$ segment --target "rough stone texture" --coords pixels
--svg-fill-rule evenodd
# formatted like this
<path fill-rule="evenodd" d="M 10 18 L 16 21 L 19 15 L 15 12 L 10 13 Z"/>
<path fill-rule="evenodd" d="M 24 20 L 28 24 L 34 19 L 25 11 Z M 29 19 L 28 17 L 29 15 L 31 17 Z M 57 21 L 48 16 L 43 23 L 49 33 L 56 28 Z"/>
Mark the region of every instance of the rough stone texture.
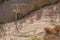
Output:
<path fill-rule="evenodd" d="M 58 30 L 56 29 L 60 29 L 60 26 L 58 25 L 57 25 L 53 28 L 45 28 L 46 34 L 43 38 L 45 39 L 43 40 L 60 40 L 60 30 Z M 57 31 L 57 33 L 55 32 Z"/>
<path fill-rule="evenodd" d="M 45 35 L 44 40 L 60 40 L 60 37 L 59 37 L 55 35 L 51 35 L 53 34 L 46 36 Z"/>
<path fill-rule="evenodd" d="M 44 4 L 46 0 L 9 0 L 8 2 L 4 2 L 4 3 L 0 5 L 0 18 L 2 18 L 6 21 L 9 22 L 10 21 L 14 21 L 14 16 L 15 18 L 14 14 L 16 14 L 11 10 L 14 9 L 19 8 L 20 12 L 21 10 L 23 14 L 25 14 L 33 10 L 34 5 L 41 4 L 39 5 L 43 5 Z M 16 5 L 17 5 L 17 6 L 16 7 Z"/>
<path fill-rule="evenodd" d="M 58 31 L 60 31 L 60 25 L 56 25 L 54 29 Z"/>
<path fill-rule="evenodd" d="M 54 3 L 58 1 L 59 0 L 47 0 L 50 1 L 52 3 Z"/>
<path fill-rule="evenodd" d="M 44 36 L 45 34 L 45 30 L 42 28 L 47 27 L 49 27 L 54 28 L 54 25 L 60 25 L 60 3 L 57 4 L 48 6 L 36 11 L 37 12 L 32 12 L 29 16 L 27 15 L 24 19 L 20 20 L 17 21 L 17 24 L 16 23 L 16 22 L 7 23 L 0 26 L 4 27 L 2 29 L 6 30 L 5 31 L 5 33 L 0 36 L 4 36 L 1 38 L 0 39 L 1 40 L 25 40 L 32 36 L 33 35 L 37 35 Z M 17 25 L 17 29 L 16 26 L 16 24 Z M 51 27 L 51 26 L 52 26 L 53 27 Z M 3 32 L 2 31 L 2 33 L 3 33 Z"/>
<path fill-rule="evenodd" d="M 49 27 L 48 27 L 43 28 L 47 31 L 45 32 L 56 35 L 58 34 L 57 30 L 54 29 Z"/>
<path fill-rule="evenodd" d="M 18 7 L 21 12 L 22 10 L 23 15 L 24 14 L 28 13 L 33 10 L 35 5 L 39 5 L 40 6 L 44 5 L 47 1 L 48 0 L 9 0 L 8 2 L 4 2 L 4 3 L 0 5 L 0 19 L 1 17 L 4 21 L 9 22 L 14 21 L 14 19 L 15 15 L 14 17 L 15 13 L 11 10 L 13 9 L 16 9 Z M 57 1 L 58 0 L 51 0 L 52 4 L 53 3 Z M 52 2 L 52 1 L 53 1 L 54 2 Z M 17 5 L 17 6 L 16 7 L 16 5 Z"/>

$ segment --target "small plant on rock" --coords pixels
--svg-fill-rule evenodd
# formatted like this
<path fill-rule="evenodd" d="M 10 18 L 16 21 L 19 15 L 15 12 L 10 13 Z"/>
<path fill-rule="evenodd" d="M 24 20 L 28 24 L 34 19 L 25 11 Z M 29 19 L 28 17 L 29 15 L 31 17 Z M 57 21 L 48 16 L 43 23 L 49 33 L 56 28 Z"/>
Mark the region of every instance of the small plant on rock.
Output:
<path fill-rule="evenodd" d="M 15 14 L 15 20 L 17 20 L 21 18 L 23 14 L 21 10 L 19 10 L 18 5 L 18 4 L 14 5 L 16 6 L 16 9 L 12 9 L 12 10 Z"/>
<path fill-rule="evenodd" d="M 0 0 L 0 4 L 1 4 L 6 0 Z"/>
<path fill-rule="evenodd" d="M 47 6 L 53 3 L 50 2 L 50 0 L 46 0 L 48 1 L 44 4 Z"/>
<path fill-rule="evenodd" d="M 36 5 L 34 6 L 34 10 L 39 10 L 41 7 L 42 6 Z"/>
<path fill-rule="evenodd" d="M 37 36 L 32 36 L 32 37 L 27 40 L 44 40 L 43 37 Z"/>
<path fill-rule="evenodd" d="M 20 9 L 19 11 L 18 4 L 15 4 L 16 8 L 17 9 L 12 9 L 12 10 L 15 14 L 15 23 L 17 31 L 19 32 L 18 28 L 17 27 L 17 20 L 21 18 L 22 14 L 22 11 Z"/>
<path fill-rule="evenodd" d="M 0 19 L 0 24 L 4 24 L 5 23 L 3 19 Z"/>

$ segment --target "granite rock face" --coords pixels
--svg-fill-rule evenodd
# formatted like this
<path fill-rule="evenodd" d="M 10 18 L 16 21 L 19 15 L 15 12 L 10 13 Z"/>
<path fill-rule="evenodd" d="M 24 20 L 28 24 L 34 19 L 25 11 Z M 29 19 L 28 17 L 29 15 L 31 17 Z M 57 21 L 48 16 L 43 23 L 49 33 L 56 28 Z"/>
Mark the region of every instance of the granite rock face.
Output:
<path fill-rule="evenodd" d="M 0 5 L 0 19 L 2 19 L 8 22 L 13 21 L 14 21 L 14 19 L 15 15 L 14 17 L 15 13 L 13 12 L 13 8 L 15 11 L 18 7 L 19 11 L 21 11 L 22 14 L 24 14 L 28 13 L 33 10 L 34 5 L 38 5 L 36 4 L 42 5 L 47 1 L 45 0 L 9 0 L 8 2 L 4 2 L 4 3 Z"/>
<path fill-rule="evenodd" d="M 25 14 L 29 13 L 29 15 L 31 11 L 34 10 L 35 5 L 41 6 L 45 4 L 48 0 L 9 0 L 8 2 L 4 2 L 4 3 L 0 5 L 0 19 L 2 19 L 7 22 L 10 22 L 16 20 L 14 19 L 15 17 L 15 13 L 11 10 L 15 9 L 15 11 L 18 7 L 19 11 L 21 11 L 21 13 L 25 15 Z M 54 3 L 59 0 L 52 0 L 50 2 Z M 17 5 L 17 6 L 16 7 L 16 5 Z M 23 15 L 22 14 L 22 16 L 23 16 Z"/>
<path fill-rule="evenodd" d="M 4 27 L 1 29 L 4 30 L 2 29 L 6 30 L 1 32 L 2 36 L 1 34 L 2 38 L 1 36 L 0 40 L 25 40 L 34 35 L 43 36 L 46 34 L 45 30 L 44 29 L 45 27 L 49 27 L 54 28 L 56 24 L 57 25 L 60 25 L 60 3 L 56 3 L 58 4 L 48 6 L 36 11 L 31 13 L 31 14 L 26 16 L 26 17 L 22 19 L 17 21 L 18 22 L 16 22 L 7 23 L 0 26 Z M 54 39 L 54 34 L 53 37 Z M 57 39 L 59 40 L 59 38 Z M 3 33 L 5 34 L 2 34 Z M 51 36 L 51 35 L 50 34 L 50 36 Z M 3 37 L 4 37 L 4 38 L 3 39 Z M 57 38 L 57 37 L 56 36 L 56 38 Z"/>

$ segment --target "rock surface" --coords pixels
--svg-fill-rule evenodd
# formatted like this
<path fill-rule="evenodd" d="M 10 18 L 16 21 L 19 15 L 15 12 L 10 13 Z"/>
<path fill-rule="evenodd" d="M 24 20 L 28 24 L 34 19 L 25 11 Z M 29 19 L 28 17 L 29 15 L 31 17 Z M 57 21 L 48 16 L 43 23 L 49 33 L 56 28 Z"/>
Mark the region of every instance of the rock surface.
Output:
<path fill-rule="evenodd" d="M 60 36 L 59 33 L 60 35 L 60 30 L 58 30 L 56 29 L 60 29 L 60 25 L 57 25 L 53 28 L 45 28 L 46 34 L 44 37 L 44 40 L 60 40 Z M 57 33 L 55 32 L 57 31 Z M 47 30 L 46 31 L 46 29 L 47 29 Z"/>
<path fill-rule="evenodd" d="M 60 25 L 56 25 L 54 29 L 58 31 L 60 31 Z"/>
<path fill-rule="evenodd" d="M 7 22 L 9 22 L 14 21 L 15 15 L 14 17 L 15 13 L 11 10 L 14 9 L 16 10 L 16 8 L 19 8 L 20 12 L 21 10 L 23 14 L 29 13 L 30 11 L 34 10 L 35 5 L 37 5 L 41 6 L 45 4 L 48 0 L 9 0 L 8 2 L 4 2 L 4 3 L 0 5 L 0 18 Z M 50 2 L 54 3 L 58 0 L 52 0 Z M 16 5 L 17 5 L 17 6 L 16 7 Z"/>
<path fill-rule="evenodd" d="M 2 31 L 3 29 L 6 30 L 0 33 L 2 34 L 1 36 L 0 40 L 25 40 L 32 36 L 33 35 L 35 35 L 44 36 L 46 33 L 44 29 L 44 27 L 48 27 L 54 28 L 55 25 L 60 25 L 60 3 L 56 3 L 58 4 L 48 6 L 36 11 L 31 13 L 31 14 L 26 16 L 26 17 L 22 19 L 17 21 L 17 22 L 6 23 L 6 24 L 1 25 L 2 27 Z M 16 27 L 17 24 L 17 29 Z M 54 39 L 54 34 L 53 37 Z M 59 38 L 57 39 L 59 40 Z M 51 27 L 51 26 L 52 26 L 53 27 Z M 3 34 L 2 33 L 5 33 Z"/>
<path fill-rule="evenodd" d="M 60 40 L 60 37 L 59 37 L 55 35 L 47 35 L 49 36 L 45 36 L 44 40 Z"/>
<path fill-rule="evenodd" d="M 8 2 L 4 2 L 4 3 L 0 5 L 0 18 L 2 18 L 6 21 L 9 22 L 10 21 L 14 21 L 14 16 L 15 18 L 14 14 L 16 14 L 11 10 L 15 9 L 15 11 L 18 7 L 21 12 L 22 10 L 23 15 L 24 14 L 28 13 L 33 10 L 34 5 L 40 4 L 43 5 L 44 4 L 46 0 L 9 0 Z M 42 2 L 43 2 L 43 3 L 42 4 Z M 16 5 L 17 5 L 17 6 L 16 7 Z"/>
<path fill-rule="evenodd" d="M 57 30 L 54 29 L 49 27 L 48 27 L 43 28 L 47 31 L 45 32 L 56 35 L 58 34 Z"/>

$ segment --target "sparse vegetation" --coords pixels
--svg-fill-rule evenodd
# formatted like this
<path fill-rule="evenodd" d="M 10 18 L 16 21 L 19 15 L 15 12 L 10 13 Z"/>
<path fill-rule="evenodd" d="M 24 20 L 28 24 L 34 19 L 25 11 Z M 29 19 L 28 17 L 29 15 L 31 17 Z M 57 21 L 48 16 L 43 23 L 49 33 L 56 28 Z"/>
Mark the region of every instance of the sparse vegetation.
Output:
<path fill-rule="evenodd" d="M 4 3 L 6 1 L 10 1 L 8 0 L 0 0 L 0 4 Z"/>
<path fill-rule="evenodd" d="M 19 32 L 18 28 L 17 27 L 17 20 L 21 18 L 22 16 L 22 11 L 20 9 L 19 11 L 18 4 L 14 5 L 16 6 L 16 9 L 12 9 L 12 10 L 15 14 L 15 22 L 16 28 L 18 31 Z"/>
<path fill-rule="evenodd" d="M 53 4 L 49 1 L 51 0 L 47 0 L 47 2 L 42 6 L 36 5 L 34 6 L 34 10 L 39 10 L 40 8 Z"/>
<path fill-rule="evenodd" d="M 40 7 L 43 7 L 53 4 L 48 0 L 47 1 L 43 6 Z"/>
<path fill-rule="evenodd" d="M 23 15 L 21 9 L 20 11 L 17 5 L 16 4 L 17 8 L 12 10 L 15 14 L 15 20 L 17 20 L 21 18 L 22 16 Z"/>
<path fill-rule="evenodd" d="M 32 37 L 27 40 L 45 40 L 41 37 L 37 36 L 32 36 Z"/>
<path fill-rule="evenodd" d="M 6 0 L 0 0 L 0 4 L 4 2 Z"/>
<path fill-rule="evenodd" d="M 39 10 L 41 7 L 42 6 L 36 5 L 34 6 L 34 10 Z"/>
<path fill-rule="evenodd" d="M 47 0 L 47 3 L 46 1 L 45 6 L 47 6 L 53 3 L 50 2 L 50 0 Z"/>
<path fill-rule="evenodd" d="M 3 19 L 0 19 L 0 24 L 4 24 L 5 23 Z"/>
<path fill-rule="evenodd" d="M 18 4 L 14 5 L 16 6 L 16 9 L 11 10 L 15 13 L 15 20 L 20 20 L 18 19 L 22 18 L 23 14 L 21 10 L 18 8 Z"/>

